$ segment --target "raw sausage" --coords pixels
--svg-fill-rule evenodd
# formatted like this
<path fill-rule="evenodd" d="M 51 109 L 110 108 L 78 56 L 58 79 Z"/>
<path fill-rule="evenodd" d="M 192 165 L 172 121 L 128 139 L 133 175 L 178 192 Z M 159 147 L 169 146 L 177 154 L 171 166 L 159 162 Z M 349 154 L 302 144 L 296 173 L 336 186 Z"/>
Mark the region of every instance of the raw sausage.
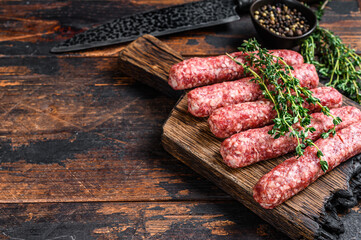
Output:
<path fill-rule="evenodd" d="M 264 208 L 271 209 L 277 206 L 304 189 L 321 176 L 325 174 L 321 168 L 317 154 L 317 150 L 314 146 L 305 148 L 304 155 L 298 158 L 294 157 L 288 159 L 263 176 L 258 182 L 253 189 L 253 198 Z M 335 136 L 324 139 L 320 139 L 315 142 L 316 146 L 322 151 L 323 155 L 322 160 L 327 161 L 329 167 L 327 172 L 330 171 L 341 163 L 354 156 L 361 153 L 361 123 L 356 123 L 336 132 Z"/>
<path fill-rule="evenodd" d="M 176 90 L 180 90 L 192 88 L 200 86 L 238 79 L 244 76 L 244 68 L 236 63 L 226 55 L 219 55 L 221 56 L 202 58 L 192 58 L 181 62 L 172 66 L 169 73 L 169 78 L 168 82 L 170 86 Z M 303 62 L 303 58 L 299 53 L 289 50 L 272 50 L 269 52 L 278 57 L 282 57 L 287 64 L 292 66 L 304 63 Z M 245 54 L 240 52 L 229 54 L 234 57 L 240 62 L 245 63 Z"/>
<path fill-rule="evenodd" d="M 260 101 L 240 103 L 216 109 L 209 117 L 208 122 L 211 130 L 214 135 L 220 138 L 225 138 L 237 133 L 249 129 L 262 127 L 271 124 L 273 119 L 278 115 L 274 109 L 274 105 L 271 101 L 265 100 L 260 100 Z M 321 104 L 330 108 L 334 108 L 341 107 L 342 103 L 342 95 L 335 89 L 331 87 L 320 87 L 312 90 L 314 97 L 319 99 Z M 320 112 L 322 108 L 318 105 L 310 104 L 305 102 L 303 106 L 311 111 L 309 112 Z"/>
<path fill-rule="evenodd" d="M 290 137 L 289 134 L 282 136 L 275 140 L 273 136 L 267 133 L 273 128 L 273 124 L 262 128 L 252 129 L 238 133 L 223 141 L 220 151 L 224 161 L 229 166 L 235 168 L 247 166 L 257 162 L 281 156 L 290 152 L 294 151 L 297 145 L 297 141 L 295 137 Z M 330 111 L 332 115 L 340 117 L 343 121 L 338 125 L 336 125 L 336 130 L 339 130 L 348 126 L 351 124 L 356 123 L 361 121 L 361 111 L 355 107 L 349 106 L 332 109 Z M 313 113 L 310 126 L 314 127 L 316 131 L 309 134 L 308 138 L 314 141 L 320 137 L 322 133 L 327 131 L 333 127 L 333 123 L 332 118 L 327 116 L 322 113 Z M 300 125 L 296 124 L 293 126 L 297 129 L 300 129 Z"/>
<path fill-rule="evenodd" d="M 254 101 L 262 97 L 263 97 L 259 84 L 254 82 L 250 82 L 251 77 L 233 81 L 220 83 L 191 90 L 187 95 L 188 103 L 188 111 L 193 115 L 199 117 L 204 117 L 208 116 L 216 109 L 221 107 L 244 102 Z M 294 66 L 293 75 L 300 80 L 300 85 L 304 87 L 311 88 L 317 87 L 319 80 L 315 67 L 311 64 L 302 64 L 300 65 Z"/>

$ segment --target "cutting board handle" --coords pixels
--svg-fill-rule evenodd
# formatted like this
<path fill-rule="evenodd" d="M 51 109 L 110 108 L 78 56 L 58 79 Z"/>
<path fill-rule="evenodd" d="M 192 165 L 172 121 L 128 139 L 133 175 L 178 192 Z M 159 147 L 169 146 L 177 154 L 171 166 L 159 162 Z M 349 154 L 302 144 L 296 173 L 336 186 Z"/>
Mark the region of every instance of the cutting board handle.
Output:
<path fill-rule="evenodd" d="M 137 39 L 131 43 L 120 52 L 119 61 L 120 70 L 125 74 L 165 94 L 170 97 L 178 99 L 185 91 L 177 91 L 171 88 L 168 84 L 168 74 L 171 66 L 183 60 L 181 54 L 175 51 L 155 37 L 147 34 Z"/>

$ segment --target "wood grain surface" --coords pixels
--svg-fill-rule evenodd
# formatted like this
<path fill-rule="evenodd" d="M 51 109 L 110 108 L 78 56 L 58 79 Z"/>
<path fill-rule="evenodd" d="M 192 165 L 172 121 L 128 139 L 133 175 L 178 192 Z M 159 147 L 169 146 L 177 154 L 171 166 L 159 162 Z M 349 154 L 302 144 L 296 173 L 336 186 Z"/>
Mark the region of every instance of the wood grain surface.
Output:
<path fill-rule="evenodd" d="M 264 209 L 253 199 L 252 190 L 255 185 L 261 177 L 283 161 L 295 155 L 293 153 L 274 159 L 257 163 L 247 167 L 235 169 L 231 168 L 224 164 L 220 152 L 220 147 L 223 140 L 214 136 L 210 130 L 207 122 L 205 118 L 197 118 L 193 116 L 188 112 L 186 95 L 175 107 L 171 113 L 163 128 L 162 142 L 165 149 L 174 156 L 197 172 L 209 179 L 222 189 L 239 201 L 258 215 L 285 233 L 293 239 L 298 239 L 302 238 L 313 239 L 317 236 L 321 227 L 318 222 L 325 213 L 325 205 L 327 201 L 336 191 L 343 190 L 348 190 L 349 181 L 353 175 L 355 170 L 353 161 L 349 161 L 343 164 L 319 179 L 304 190 L 295 196 L 279 206 L 271 210 Z M 344 105 L 351 105 L 361 109 L 361 106 L 344 97 Z"/>
<path fill-rule="evenodd" d="M 170 97 L 176 98 L 178 99 L 185 91 L 175 91 L 168 83 L 168 72 L 173 65 L 183 60 L 181 54 L 175 51 L 167 45 L 160 41 L 159 39 L 147 34 L 134 41 L 121 51 L 119 55 L 119 66 L 123 73 L 165 94 Z"/>
<path fill-rule="evenodd" d="M 91 27 L 119 17 L 139 12 L 152 10 L 183 3 L 197 1 L 195 0 L 177 0 L 173 1 L 167 0 L 152 1 L 140 0 L 123 0 L 119 1 L 109 0 L 83 1 L 45 1 L 41 0 L 29 1 L 6 0 L 1 2 L 1 13 L 2 30 L 0 34 L 0 55 L 40 56 L 49 55 L 49 51 L 57 42 L 65 40 L 70 37 Z M 230 23 L 215 27 L 211 27 L 163 37 L 159 38 L 176 51 L 182 53 L 182 57 L 194 56 L 215 55 L 222 54 L 227 51 L 234 51 L 244 39 L 255 36 L 256 32 L 249 18 L 245 15 L 241 21 Z M 347 43 L 361 53 L 361 32 L 359 7 L 356 0 L 336 0 L 330 2 L 325 12 L 325 16 L 320 24 L 335 32 Z M 118 53 L 128 44 L 119 44 L 114 46 L 66 54 L 60 56 L 89 56 L 93 57 L 108 56 L 117 57 Z"/>
<path fill-rule="evenodd" d="M 87 51 L 55 55 L 49 53 L 50 48 L 64 40 L 95 25 L 126 15 L 193 1 L 189 0 L 150 0 L 122 0 L 76 1 L 46 0 L 28 1 L 6 0 L 0 2 L 0 207 L 0 239 L 175 239 L 289 239 L 213 184 L 165 152 L 160 143 L 163 123 L 178 100 L 166 96 L 126 75 L 119 70 L 118 55 L 128 44 L 123 44 Z M 216 27 L 165 36 L 160 39 L 184 57 L 217 55 L 236 50 L 242 40 L 255 35 L 255 31 L 249 18 L 245 17 L 240 21 Z M 331 2 L 321 25 L 329 28 L 338 34 L 361 53 L 360 14 L 356 0 L 336 0 Z M 345 219 L 347 227 L 357 224 L 359 207 L 355 207 Z M 360 237 L 360 233 L 356 232 L 343 238 Z"/>

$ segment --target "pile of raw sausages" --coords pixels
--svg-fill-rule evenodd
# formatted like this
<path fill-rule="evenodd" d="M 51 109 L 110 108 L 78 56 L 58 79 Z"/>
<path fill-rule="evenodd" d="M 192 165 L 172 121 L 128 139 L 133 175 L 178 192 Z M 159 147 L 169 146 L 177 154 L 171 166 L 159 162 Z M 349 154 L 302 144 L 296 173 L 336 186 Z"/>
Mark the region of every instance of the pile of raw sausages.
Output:
<path fill-rule="evenodd" d="M 267 132 L 273 128 L 273 120 L 276 116 L 273 103 L 263 98 L 259 84 L 251 81 L 252 77 L 245 77 L 244 69 L 227 56 L 223 55 L 215 57 L 199 58 L 192 58 L 176 64 L 170 70 L 168 84 L 177 90 L 195 88 L 187 93 L 188 111 L 196 117 L 208 117 L 209 126 L 214 135 L 220 138 L 226 138 L 221 145 L 220 151 L 224 161 L 227 165 L 234 168 L 245 167 L 252 164 L 284 155 L 295 150 L 297 143 L 296 139 L 288 135 L 275 139 Z M 286 64 L 293 66 L 292 75 L 299 79 L 301 86 L 311 89 L 314 97 L 318 98 L 323 106 L 329 107 L 332 115 L 342 118 L 341 124 L 336 125 L 336 135 L 325 139 L 320 138 L 322 133 L 326 132 L 333 127 L 332 118 L 320 113 L 320 106 L 305 103 L 304 107 L 308 108 L 312 114 L 311 125 L 317 130 L 309 134 L 308 138 L 313 140 L 323 153 L 323 160 L 328 161 L 329 171 L 353 156 L 361 153 L 361 110 L 350 106 L 342 107 L 342 95 L 335 89 L 331 87 L 318 87 L 319 79 L 314 65 L 304 63 L 301 55 L 296 52 L 288 50 L 270 50 L 274 56 L 282 57 Z M 254 199 L 263 207 L 269 209 L 274 208 L 304 189 L 322 175 L 325 174 L 322 170 L 317 156 L 315 147 L 307 147 L 303 156 L 290 158 L 279 165 L 263 176 L 253 188 Z M 230 54 L 241 62 L 247 65 L 246 54 L 237 52 Z M 302 130 L 301 126 L 297 122 L 293 127 Z"/>

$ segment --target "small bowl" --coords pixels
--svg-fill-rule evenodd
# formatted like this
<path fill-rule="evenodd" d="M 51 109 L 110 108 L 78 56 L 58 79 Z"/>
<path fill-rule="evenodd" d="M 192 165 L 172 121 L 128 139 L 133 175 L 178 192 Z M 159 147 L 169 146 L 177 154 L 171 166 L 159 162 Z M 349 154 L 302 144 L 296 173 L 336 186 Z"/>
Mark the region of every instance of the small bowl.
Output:
<path fill-rule="evenodd" d="M 311 9 L 307 7 L 300 3 L 293 0 L 258 0 L 253 3 L 250 8 L 250 12 L 252 21 L 258 33 L 261 38 L 261 42 L 266 46 L 272 48 L 284 48 L 289 49 L 294 47 L 300 43 L 300 41 L 308 37 L 316 28 L 317 24 L 317 20 L 316 16 Z M 278 3 L 284 4 L 290 8 L 295 9 L 301 13 L 305 17 L 309 24 L 310 28 L 307 32 L 300 36 L 288 37 L 280 36 L 273 33 L 266 28 L 260 25 L 258 21 L 254 17 L 254 12 L 258 10 L 265 5 L 269 4 L 274 5 Z"/>

